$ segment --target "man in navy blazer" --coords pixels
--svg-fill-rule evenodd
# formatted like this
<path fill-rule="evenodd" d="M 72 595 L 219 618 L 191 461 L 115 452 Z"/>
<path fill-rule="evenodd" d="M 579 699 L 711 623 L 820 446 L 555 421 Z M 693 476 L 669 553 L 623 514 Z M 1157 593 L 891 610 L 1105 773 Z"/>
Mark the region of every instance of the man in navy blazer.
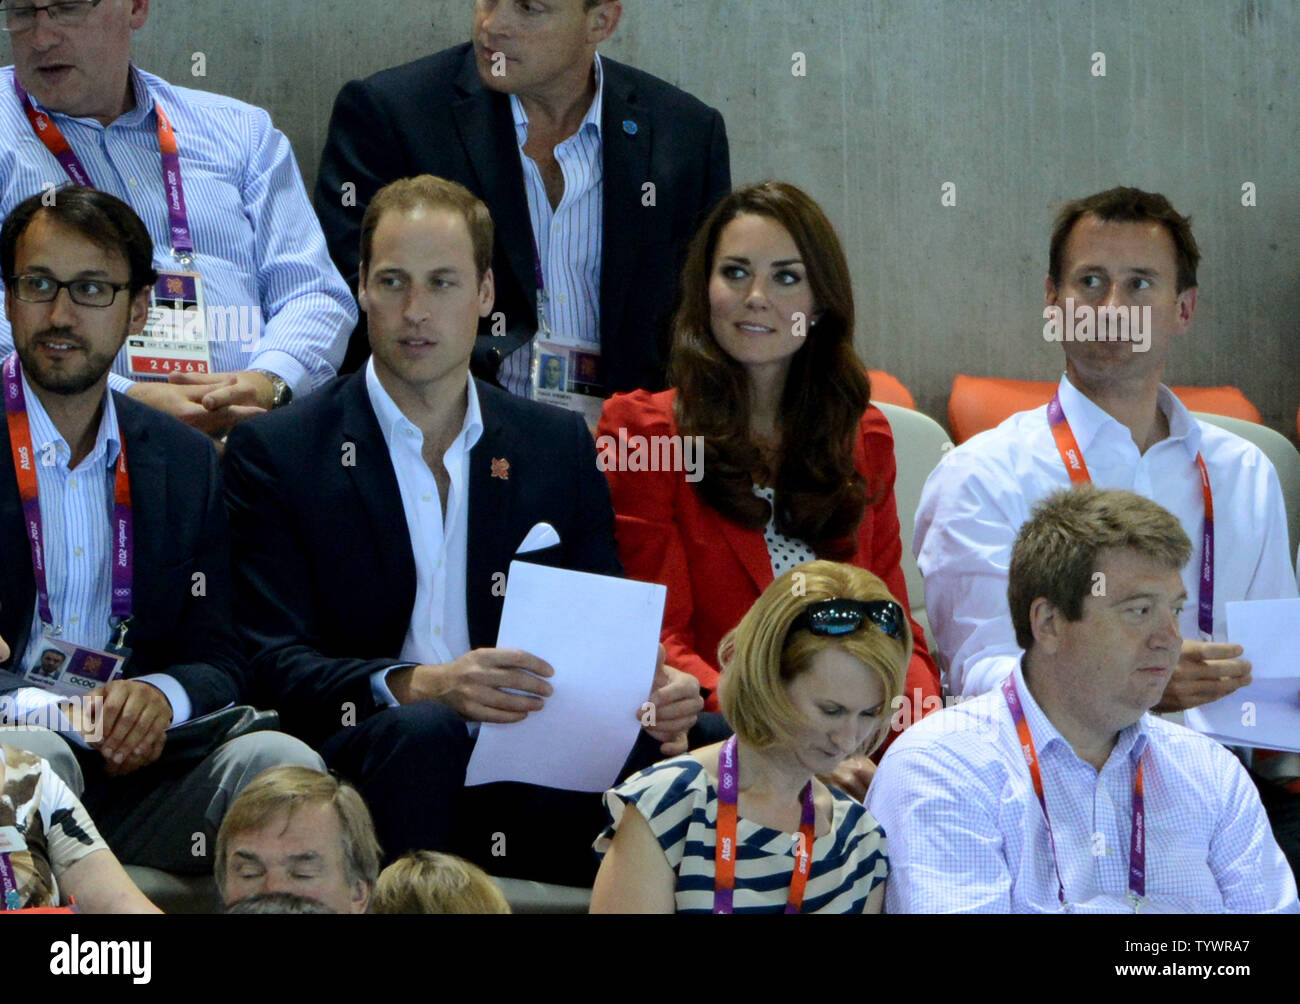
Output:
<path fill-rule="evenodd" d="M 336 100 L 319 169 L 315 202 L 334 262 L 355 289 L 359 223 L 373 192 L 396 178 L 428 173 L 461 182 L 488 205 L 498 230 L 493 255 L 498 317 L 483 320 L 473 362 L 476 375 L 495 380 L 501 361 L 533 337 L 538 325 L 535 244 L 525 172 L 537 171 L 547 190 L 532 209 L 561 218 L 587 178 L 598 182 L 599 220 L 588 222 L 563 250 L 576 269 L 584 252 L 600 255 L 582 266 L 599 274 L 598 332 L 607 393 L 664 386 L 668 321 L 673 310 L 679 267 L 699 221 L 732 186 L 725 124 L 718 111 L 650 74 L 601 57 L 599 133 L 590 137 L 579 131 L 597 96 L 596 46 L 615 31 L 623 6 L 616 0 L 551 0 L 536 11 L 522 12 L 512 2 L 477 0 L 472 41 L 344 85 Z M 352 340 L 344 372 L 356 367 L 367 352 L 363 319 Z M 578 321 L 551 297 L 553 331 Z M 527 141 L 522 151 L 511 101 L 516 97 L 526 118 Z M 579 161 L 583 142 L 594 144 L 598 163 L 585 175 Z"/>
<path fill-rule="evenodd" d="M 508 783 L 462 791 L 477 722 L 515 723 L 544 705 L 553 669 L 532 654 L 494 648 L 510 561 L 536 524 L 549 523 L 559 540 L 525 559 L 593 573 L 620 576 L 608 488 L 596 464 L 593 442 L 580 416 L 517 398 L 468 375 L 478 320 L 493 308 L 492 223 L 485 206 L 461 185 L 423 175 L 384 187 L 369 204 L 361 233 L 360 304 L 367 314 L 373 354 L 362 372 L 338 379 L 308 400 L 236 427 L 228 441 L 224 464 L 233 535 L 237 620 L 254 655 L 254 671 L 289 730 L 319 747 L 331 767 L 355 782 L 369 804 L 388 859 L 412 849 L 455 849 L 499 872 L 581 881 L 595 873 L 589 844 L 601 825 L 599 797 Z M 652 694 L 657 725 L 645 731 L 628 766 L 647 766 L 659 752 L 682 752 L 703 703 L 693 676 L 659 665 Z M 494 856 L 494 834 L 508 835 L 508 855 Z"/>
<path fill-rule="evenodd" d="M 282 763 L 319 764 L 319 758 L 301 742 L 271 731 L 247 735 L 217 747 L 221 737 L 196 722 L 183 743 L 169 730 L 243 700 L 248 670 L 231 626 L 228 528 L 215 448 L 207 437 L 149 406 L 107 389 L 108 370 L 126 335 L 143 327 L 154 277 L 150 235 L 128 205 L 90 188 L 68 187 L 47 202 L 38 194 L 15 207 L 0 230 L 0 268 L 9 291 L 4 308 L 14 333 L 15 353 L 4 360 L 5 434 L 0 437 L 0 632 L 13 649 L 0 668 L 1 719 L 25 727 L 0 731 L 0 740 L 49 758 L 85 804 L 120 860 L 183 872 L 207 869 L 206 844 L 214 838 L 228 800 L 259 771 Z M 102 651 L 116 641 L 131 653 L 119 677 L 80 697 L 59 696 L 33 685 L 25 674 L 54 643 Z M 38 589 L 19 477 L 35 489 L 50 620 L 37 608 Z M 110 623 L 110 567 L 125 542 L 130 571 L 130 607 L 126 624 Z M 132 532 L 124 541 L 110 516 L 120 453 L 126 454 Z"/>

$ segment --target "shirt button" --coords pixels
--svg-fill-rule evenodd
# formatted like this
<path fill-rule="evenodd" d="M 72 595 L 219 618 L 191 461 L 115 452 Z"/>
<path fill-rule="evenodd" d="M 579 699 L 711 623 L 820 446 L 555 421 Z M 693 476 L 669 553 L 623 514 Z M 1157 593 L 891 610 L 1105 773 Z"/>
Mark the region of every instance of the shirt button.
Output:
<path fill-rule="evenodd" d="M 434 626 L 434 634 L 439 637 L 441 633 L 441 628 L 438 626 Z"/>
<path fill-rule="evenodd" d="M 73 614 L 69 619 L 70 624 L 75 624 L 79 622 L 79 615 Z"/>
<path fill-rule="evenodd" d="M 74 556 L 80 557 L 84 554 L 82 546 L 76 546 L 74 549 Z"/>
<path fill-rule="evenodd" d="M 424 493 L 422 496 L 422 500 L 426 502 L 430 502 L 432 500 L 432 496 L 428 493 Z"/>
<path fill-rule="evenodd" d="M 138 179 L 134 178 L 130 178 L 128 182 L 131 187 L 138 187 Z"/>
<path fill-rule="evenodd" d="M 69 485 L 70 488 L 75 489 L 77 486 L 77 479 L 74 475 L 74 477 L 70 478 Z"/>

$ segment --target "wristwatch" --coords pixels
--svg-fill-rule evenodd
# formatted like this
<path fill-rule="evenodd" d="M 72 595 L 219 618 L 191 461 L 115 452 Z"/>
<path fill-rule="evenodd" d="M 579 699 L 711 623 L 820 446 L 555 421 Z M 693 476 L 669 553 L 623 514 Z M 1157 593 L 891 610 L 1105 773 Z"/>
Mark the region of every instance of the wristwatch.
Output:
<path fill-rule="evenodd" d="M 292 389 L 282 377 L 268 370 L 255 370 L 267 377 L 273 388 L 273 397 L 272 408 L 278 408 L 291 403 L 293 395 Z"/>

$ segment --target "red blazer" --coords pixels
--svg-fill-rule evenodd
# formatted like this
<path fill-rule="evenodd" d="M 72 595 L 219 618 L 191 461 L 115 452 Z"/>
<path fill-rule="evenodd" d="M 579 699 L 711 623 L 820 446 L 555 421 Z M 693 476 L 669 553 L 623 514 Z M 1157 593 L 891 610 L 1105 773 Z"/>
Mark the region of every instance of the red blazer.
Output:
<path fill-rule="evenodd" d="M 774 578 L 762 530 L 742 528 L 707 504 L 680 472 L 608 471 L 619 555 L 627 573 L 637 579 L 665 584 L 668 591 L 661 639 L 666 648 L 668 664 L 695 675 L 710 692 L 705 708 L 717 711 L 718 645 Z M 885 486 L 883 498 L 865 511 L 857 533 L 858 547 L 848 562 L 876 573 L 911 615 L 900 561 L 902 550 L 893 488 L 896 472 L 891 429 L 882 412 L 870 405 L 864 413 L 855 452 L 855 466 L 872 487 Z M 673 415 L 674 389 L 654 394 L 641 390 L 612 396 L 605 404 L 596 435 L 617 439 L 621 428 L 630 436 L 673 436 L 678 433 Z M 906 677 L 905 697 L 913 702 L 907 722 L 919 718 L 926 697 L 941 695 L 939 676 L 918 624 L 911 620 L 915 648 Z"/>

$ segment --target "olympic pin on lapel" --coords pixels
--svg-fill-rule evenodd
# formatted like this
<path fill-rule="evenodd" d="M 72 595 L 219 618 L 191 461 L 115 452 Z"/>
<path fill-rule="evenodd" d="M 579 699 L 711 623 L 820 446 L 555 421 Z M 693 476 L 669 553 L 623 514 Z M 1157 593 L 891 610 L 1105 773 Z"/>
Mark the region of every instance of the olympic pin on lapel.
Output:
<path fill-rule="evenodd" d="M 638 131 L 638 124 L 634 121 L 629 119 L 623 121 L 622 126 L 625 133 L 630 136 L 636 135 Z"/>
<path fill-rule="evenodd" d="M 509 463 L 508 459 L 502 458 L 493 458 L 491 461 L 491 477 L 500 479 L 504 481 L 509 479 Z"/>

